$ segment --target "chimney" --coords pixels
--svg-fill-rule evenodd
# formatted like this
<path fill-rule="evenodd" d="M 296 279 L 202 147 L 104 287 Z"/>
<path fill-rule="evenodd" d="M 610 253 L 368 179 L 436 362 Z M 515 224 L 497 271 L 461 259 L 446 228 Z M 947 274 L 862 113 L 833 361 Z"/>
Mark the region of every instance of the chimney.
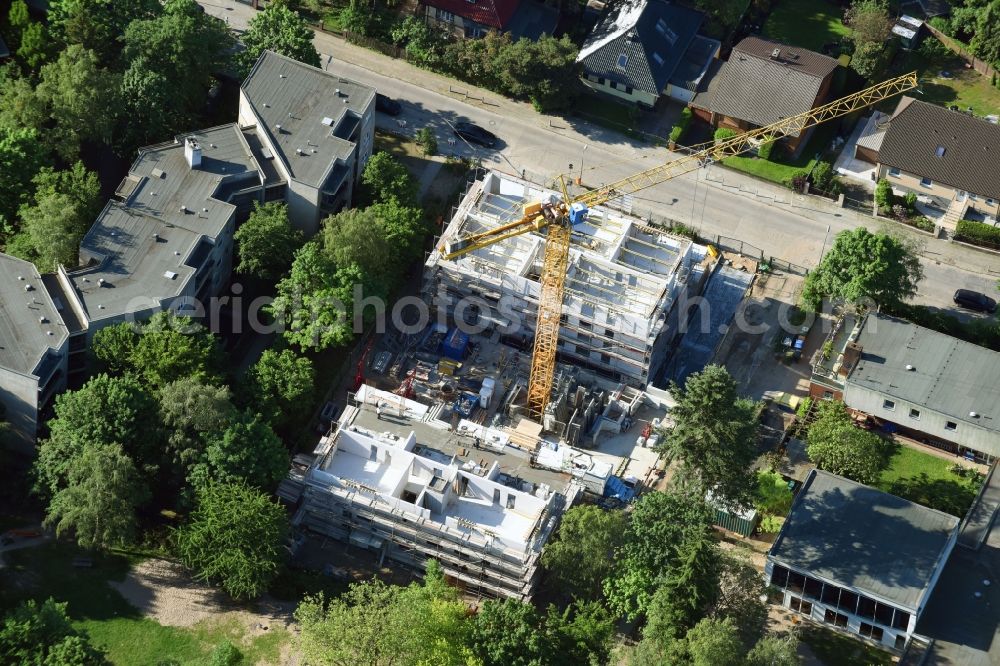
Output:
<path fill-rule="evenodd" d="M 202 157 L 202 149 L 194 137 L 187 137 L 185 140 L 185 147 L 184 152 L 187 163 L 191 169 L 197 168 L 201 165 Z"/>
<path fill-rule="evenodd" d="M 776 60 L 780 60 L 781 56 L 781 52 L 780 48 L 774 48 L 771 54 L 771 59 Z"/>

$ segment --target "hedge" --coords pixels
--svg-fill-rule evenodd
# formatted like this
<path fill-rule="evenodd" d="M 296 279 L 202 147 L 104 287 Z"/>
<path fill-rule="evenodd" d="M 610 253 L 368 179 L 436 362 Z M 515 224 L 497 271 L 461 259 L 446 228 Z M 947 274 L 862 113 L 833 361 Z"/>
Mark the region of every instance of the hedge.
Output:
<path fill-rule="evenodd" d="M 891 185 L 886 179 L 880 179 L 877 184 L 875 191 L 874 198 L 880 210 L 883 209 L 891 209 L 894 202 L 894 196 Z"/>
<path fill-rule="evenodd" d="M 683 136 L 691 122 L 692 117 L 692 113 L 689 107 L 685 107 L 682 111 L 677 121 L 674 125 L 669 136 L 669 140 L 674 143 L 678 143 Z"/>
<path fill-rule="evenodd" d="M 761 144 L 758 148 L 757 153 L 758 157 L 764 160 L 769 160 L 772 154 L 773 150 L 775 146 L 775 141 L 771 140 Z"/>
<path fill-rule="evenodd" d="M 961 220 L 957 223 L 956 236 L 957 239 L 986 247 L 995 248 L 1000 248 L 1000 228 L 985 224 L 980 222 L 968 220 Z"/>
<path fill-rule="evenodd" d="M 734 137 L 738 135 L 737 131 L 727 128 L 717 128 L 714 134 L 714 139 L 716 143 L 718 143 Z"/>

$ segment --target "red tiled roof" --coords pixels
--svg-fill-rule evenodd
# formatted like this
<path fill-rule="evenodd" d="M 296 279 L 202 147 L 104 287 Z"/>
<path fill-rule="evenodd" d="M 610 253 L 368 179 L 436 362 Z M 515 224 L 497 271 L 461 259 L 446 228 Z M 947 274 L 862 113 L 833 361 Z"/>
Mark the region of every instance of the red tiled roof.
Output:
<path fill-rule="evenodd" d="M 503 30 L 520 4 L 520 0 L 450 0 L 425 0 L 425 4 L 471 20 L 483 25 Z"/>

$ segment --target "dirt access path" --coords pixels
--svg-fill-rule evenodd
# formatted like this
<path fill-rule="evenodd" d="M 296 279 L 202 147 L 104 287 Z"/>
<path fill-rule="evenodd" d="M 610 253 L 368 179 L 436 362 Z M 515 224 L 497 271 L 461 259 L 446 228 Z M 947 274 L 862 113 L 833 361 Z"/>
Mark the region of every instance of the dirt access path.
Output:
<path fill-rule="evenodd" d="M 162 559 L 149 559 L 131 568 L 124 581 L 109 581 L 110 585 L 145 616 L 165 626 L 189 627 L 208 619 L 228 621 L 237 620 L 247 631 L 248 635 L 255 636 L 280 628 L 293 631 L 293 604 L 275 602 L 266 600 L 253 605 L 237 604 L 228 599 L 223 593 L 193 579 L 181 565 Z"/>

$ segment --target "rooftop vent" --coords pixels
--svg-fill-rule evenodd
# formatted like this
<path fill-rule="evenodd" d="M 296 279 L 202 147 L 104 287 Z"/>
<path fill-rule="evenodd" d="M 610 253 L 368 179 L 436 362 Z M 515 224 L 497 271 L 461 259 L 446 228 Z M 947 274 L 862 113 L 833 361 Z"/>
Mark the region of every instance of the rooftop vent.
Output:
<path fill-rule="evenodd" d="M 167 271 L 164 273 L 164 277 L 169 280 L 172 280 L 176 278 L 178 274 L 175 272 L 171 271 Z"/>
<path fill-rule="evenodd" d="M 332 118 L 328 117 L 324 117 L 321 122 L 323 125 L 328 126 L 332 126 L 333 122 L 334 122 Z"/>
<path fill-rule="evenodd" d="M 209 209 L 206 207 L 205 206 L 202 210 L 202 212 L 207 213 Z"/>
<path fill-rule="evenodd" d="M 913 365 L 909 364 L 906 365 L 906 370 L 909 371 L 914 371 L 915 369 L 915 367 Z"/>
<path fill-rule="evenodd" d="M 282 126 L 281 124 L 277 124 L 276 123 L 275 128 L 278 133 L 281 133 L 282 131 Z"/>
<path fill-rule="evenodd" d="M 978 418 L 979 416 L 979 414 L 978 413 L 974 411 L 970 411 L 969 413 L 969 417 L 972 418 Z"/>
<path fill-rule="evenodd" d="M 775 60 L 780 59 L 781 55 L 781 51 L 780 48 L 776 48 L 772 50 L 770 58 Z"/>
<path fill-rule="evenodd" d="M 154 178 L 158 178 L 162 179 L 165 175 L 164 171 L 158 168 L 151 169 L 151 176 Z"/>
<path fill-rule="evenodd" d="M 17 278 L 19 281 L 23 281 L 25 278 L 23 276 L 19 275 Z"/>
<path fill-rule="evenodd" d="M 158 233 L 154 233 L 153 236 L 154 241 L 158 242 L 160 241 L 160 237 Z"/>
<path fill-rule="evenodd" d="M 47 323 L 47 318 L 43 315 L 44 316 L 39 316 L 39 322 L 40 324 L 44 324 Z"/>
<path fill-rule="evenodd" d="M 24 287 L 24 291 L 27 292 L 29 292 L 33 290 L 33 289 L 32 285 L 28 284 L 27 283 Z"/>
<path fill-rule="evenodd" d="M 179 209 L 179 210 L 182 214 L 186 214 L 188 211 L 187 207 L 185 205 L 181 205 Z"/>
<path fill-rule="evenodd" d="M 296 150 L 296 154 L 300 156 L 304 155 L 304 151 L 300 148 L 297 148 Z"/>
<path fill-rule="evenodd" d="M 99 278 L 98 283 L 101 287 L 102 286 L 105 284 L 106 280 L 103 278 Z"/>
<path fill-rule="evenodd" d="M 341 90 L 340 88 L 336 88 L 335 91 L 335 95 L 339 97 L 341 94 Z"/>
<path fill-rule="evenodd" d="M 282 79 L 287 78 L 285 74 L 284 73 L 280 73 L 278 77 Z"/>

